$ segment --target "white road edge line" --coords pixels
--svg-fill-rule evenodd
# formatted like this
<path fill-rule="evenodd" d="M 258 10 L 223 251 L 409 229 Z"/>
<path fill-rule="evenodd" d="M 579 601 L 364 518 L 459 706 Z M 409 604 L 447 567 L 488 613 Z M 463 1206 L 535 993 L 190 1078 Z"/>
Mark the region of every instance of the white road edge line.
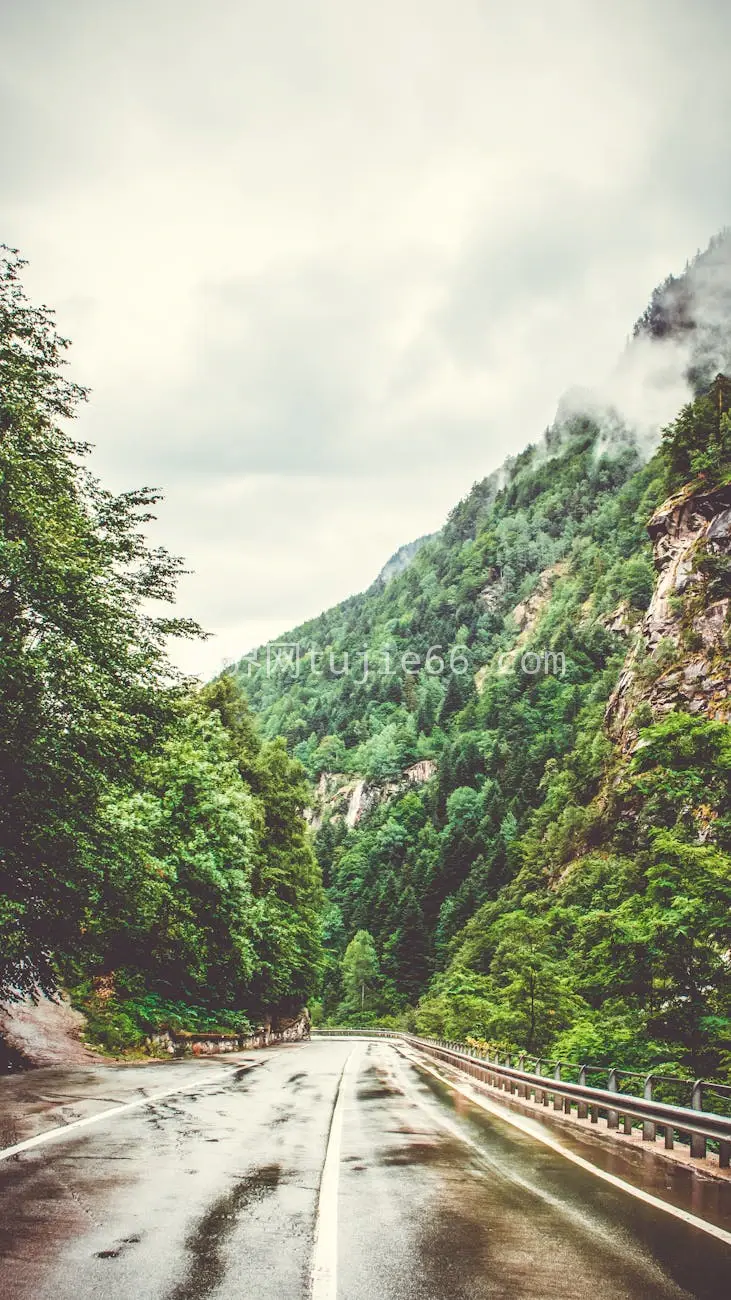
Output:
<path fill-rule="evenodd" d="M 172 1088 L 162 1090 L 66 1124 L 43 1132 L 35 1136 L 0 1150 L 0 1161 L 7 1159 L 19 1153 L 42 1145 L 48 1142 L 65 1136 L 81 1128 L 87 1127 L 123 1113 L 148 1105 L 173 1095 L 186 1092 L 199 1087 L 207 1087 L 231 1075 L 229 1070 L 219 1072 L 215 1077 L 206 1079 L 201 1086 L 191 1079 L 185 1084 L 179 1084 Z"/>
<path fill-rule="evenodd" d="M 641 1201 L 667 1213 L 700 1230 L 726 1243 L 731 1245 L 731 1233 L 647 1192 L 604 1170 L 571 1151 L 549 1135 L 540 1131 L 522 1118 L 492 1102 L 473 1088 L 460 1086 L 457 1082 L 446 1078 L 428 1065 L 420 1056 L 411 1054 L 400 1048 L 404 1055 L 441 1082 L 483 1109 L 524 1132 L 593 1175 Z"/>
<path fill-rule="evenodd" d="M 332 1114 L 324 1163 L 321 1177 L 316 1215 L 311 1269 L 310 1300 L 336 1300 L 337 1293 L 338 1237 L 338 1201 L 339 1171 L 346 1086 L 346 1079 L 352 1071 L 354 1060 L 362 1054 L 362 1047 L 355 1046 L 350 1051 L 341 1072 L 336 1099 Z"/>

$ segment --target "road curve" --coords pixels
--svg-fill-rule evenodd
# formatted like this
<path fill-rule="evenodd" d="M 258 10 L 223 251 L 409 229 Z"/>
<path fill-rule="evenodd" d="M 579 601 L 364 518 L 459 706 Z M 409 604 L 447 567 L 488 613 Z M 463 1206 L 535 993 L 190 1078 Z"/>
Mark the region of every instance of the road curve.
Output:
<path fill-rule="evenodd" d="M 6 1151 L 32 1137 L 96 1115 L 96 1121 L 0 1159 L 0 1298 L 7 1300 L 389 1300 L 584 1300 L 598 1294 L 605 1300 L 718 1300 L 728 1294 L 731 1246 L 599 1179 L 494 1115 L 486 1114 L 395 1045 L 386 1041 L 320 1040 L 214 1061 L 40 1071 L 0 1080 L 0 1146 Z"/>

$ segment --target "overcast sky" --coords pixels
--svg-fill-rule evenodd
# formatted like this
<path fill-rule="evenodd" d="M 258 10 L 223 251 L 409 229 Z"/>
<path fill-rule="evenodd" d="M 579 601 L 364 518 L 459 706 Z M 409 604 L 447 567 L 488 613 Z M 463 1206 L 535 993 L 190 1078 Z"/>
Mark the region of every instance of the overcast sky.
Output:
<path fill-rule="evenodd" d="M 473 0 L 259 0 L 4 1 L 0 50 L 0 238 L 29 257 L 28 290 L 57 309 L 60 328 L 73 339 L 74 376 L 94 390 L 76 432 L 95 443 L 94 468 L 112 489 L 158 484 L 166 494 L 154 535 L 191 563 L 179 604 L 217 635 L 177 656 L 184 669 L 204 674 L 368 584 L 399 544 L 436 528 L 469 486 L 542 432 L 567 386 L 603 382 L 653 287 L 731 219 L 731 79 L 728 75 L 731 6 L 673 0 L 530 0 L 512 5 Z"/>

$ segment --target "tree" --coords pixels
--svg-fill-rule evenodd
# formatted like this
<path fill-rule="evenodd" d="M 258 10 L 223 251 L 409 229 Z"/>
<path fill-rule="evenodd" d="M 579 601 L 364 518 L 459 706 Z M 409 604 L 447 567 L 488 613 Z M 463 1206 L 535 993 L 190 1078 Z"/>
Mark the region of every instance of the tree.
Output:
<path fill-rule="evenodd" d="M 321 933 L 322 894 L 321 873 L 303 816 L 309 793 L 302 765 L 290 757 L 282 740 L 260 741 L 247 701 L 231 674 L 227 674 L 203 689 L 201 699 L 221 720 L 227 729 L 230 755 L 237 765 L 240 777 L 256 798 L 258 840 L 251 867 L 251 885 L 254 898 L 260 900 L 261 916 L 258 946 L 258 968 L 248 991 L 252 1002 L 264 1011 L 272 1005 L 298 1007 L 317 990 L 323 959 Z"/>
<path fill-rule="evenodd" d="M 148 488 L 112 497 L 82 467 L 86 446 L 70 439 L 58 422 L 72 417 L 86 392 L 63 377 L 67 341 L 57 335 L 50 311 L 29 305 L 20 283 L 21 259 L 6 248 L 0 258 L 0 697 L 0 860 L 4 885 L 0 914 L 0 992 L 7 996 L 39 985 L 50 990 L 56 983 L 53 953 L 73 950 L 81 921 L 98 887 L 95 847 L 99 831 L 99 808 L 108 784 L 131 776 L 137 754 L 150 747 L 174 704 L 174 678 L 164 654 L 168 634 L 194 635 L 198 630 L 192 622 L 150 615 L 150 601 L 172 601 L 181 562 L 147 544 L 140 530 L 157 498 Z"/>
<path fill-rule="evenodd" d="M 731 993 L 729 987 L 729 950 L 731 946 L 731 859 L 712 845 L 687 844 L 678 834 L 660 830 L 653 836 L 652 860 L 647 873 L 647 929 L 658 995 L 650 1026 L 659 1037 L 682 1044 L 691 1070 L 700 1073 L 712 1072 L 716 1065 L 717 1040 L 726 1037 L 731 1023 Z"/>
<path fill-rule="evenodd" d="M 506 1038 L 529 1051 L 546 1047 L 558 1031 L 569 1023 L 578 1005 L 569 972 L 562 961 L 557 950 L 556 937 L 544 919 L 531 916 L 522 910 L 517 910 L 500 919 L 495 928 L 496 947 L 490 970 L 495 1010 L 492 1033 L 495 1038 Z"/>
<path fill-rule="evenodd" d="M 425 988 L 430 972 L 430 944 L 424 921 L 423 913 L 413 888 L 408 885 L 399 896 L 397 905 L 398 923 L 394 932 L 386 942 L 383 954 L 384 968 L 411 1004 L 415 1003 Z"/>
<path fill-rule="evenodd" d="M 701 477 L 711 486 L 727 480 L 731 466 L 731 420 L 728 415 L 731 402 L 731 382 L 722 375 L 718 375 L 709 393 L 684 406 L 676 419 L 663 430 L 661 452 L 665 469 L 667 488 L 671 493 L 694 478 Z"/>
<path fill-rule="evenodd" d="M 373 993 L 377 987 L 380 974 L 380 968 L 374 941 L 372 936 L 367 930 L 359 930 L 347 946 L 342 962 L 342 982 L 347 1002 L 353 1010 L 366 1008 L 369 993 Z"/>
<path fill-rule="evenodd" d="M 83 937 L 71 963 L 80 974 L 114 972 L 116 986 L 134 987 L 137 982 L 171 1000 L 259 1010 L 250 994 L 259 970 L 266 918 L 251 889 L 261 813 L 230 755 L 230 740 L 218 717 L 203 710 L 197 700 L 184 700 L 163 744 L 140 760 L 138 789 L 109 793 L 100 810 L 104 825 L 106 854 L 97 863 L 95 888 L 82 921 Z"/>
<path fill-rule="evenodd" d="M 302 813 L 308 796 L 303 770 L 279 739 L 262 743 L 245 699 L 229 673 L 200 692 L 181 681 L 165 657 L 168 636 L 199 634 L 194 622 L 151 615 L 151 605 L 173 601 L 180 561 L 148 545 L 142 531 L 157 497 L 147 489 L 112 497 L 83 467 L 84 446 L 70 439 L 58 423 L 71 417 L 84 392 L 63 378 L 65 341 L 56 335 L 49 311 L 31 307 L 22 293 L 19 258 L 8 250 L 0 260 L 0 954 L 0 998 L 66 984 L 93 1002 L 92 984 L 100 975 L 113 993 L 105 1010 L 94 1007 L 95 1032 L 109 1045 L 129 1045 L 158 1024 L 197 1017 L 248 1023 L 248 1015 L 297 1010 L 318 985 L 322 960 L 320 875 Z M 108 1027 L 113 1003 L 118 1021 Z"/>
<path fill-rule="evenodd" d="M 329 772 L 338 773 L 344 771 L 346 767 L 346 750 L 342 738 L 338 736 L 326 735 L 320 741 L 310 760 L 310 770 L 314 776 L 318 776 L 323 772 Z"/>

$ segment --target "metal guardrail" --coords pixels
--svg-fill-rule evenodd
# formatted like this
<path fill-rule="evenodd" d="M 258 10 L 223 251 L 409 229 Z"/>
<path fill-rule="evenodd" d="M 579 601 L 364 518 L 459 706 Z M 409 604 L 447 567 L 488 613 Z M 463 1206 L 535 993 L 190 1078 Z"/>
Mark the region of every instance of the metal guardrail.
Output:
<path fill-rule="evenodd" d="M 731 1098 L 731 1088 L 708 1081 L 670 1080 L 691 1087 L 691 1107 L 668 1104 L 653 1097 L 653 1083 L 671 1079 L 661 1075 L 642 1075 L 610 1068 L 606 1088 L 590 1086 L 586 1081 L 588 1073 L 600 1067 L 578 1066 L 578 1081 L 561 1078 L 562 1062 L 553 1062 L 553 1075 L 527 1071 L 499 1061 L 505 1053 L 479 1054 L 451 1041 L 423 1038 L 400 1031 L 377 1029 L 315 1029 L 313 1035 L 395 1039 L 406 1042 L 449 1063 L 495 1088 L 555 1109 L 572 1116 L 575 1106 L 577 1117 L 597 1124 L 601 1113 L 605 1117 L 608 1130 L 618 1130 L 621 1121 L 624 1134 L 631 1134 L 634 1122 L 641 1121 L 643 1140 L 654 1142 L 662 1129 L 665 1149 L 673 1149 L 676 1139 L 689 1141 L 691 1156 L 696 1159 L 706 1159 L 709 1140 L 717 1146 L 720 1167 L 729 1168 L 731 1163 L 731 1116 L 702 1108 L 704 1089 Z M 620 1076 L 643 1079 L 643 1096 L 620 1091 Z M 542 1064 L 544 1058 L 531 1058 Z"/>

